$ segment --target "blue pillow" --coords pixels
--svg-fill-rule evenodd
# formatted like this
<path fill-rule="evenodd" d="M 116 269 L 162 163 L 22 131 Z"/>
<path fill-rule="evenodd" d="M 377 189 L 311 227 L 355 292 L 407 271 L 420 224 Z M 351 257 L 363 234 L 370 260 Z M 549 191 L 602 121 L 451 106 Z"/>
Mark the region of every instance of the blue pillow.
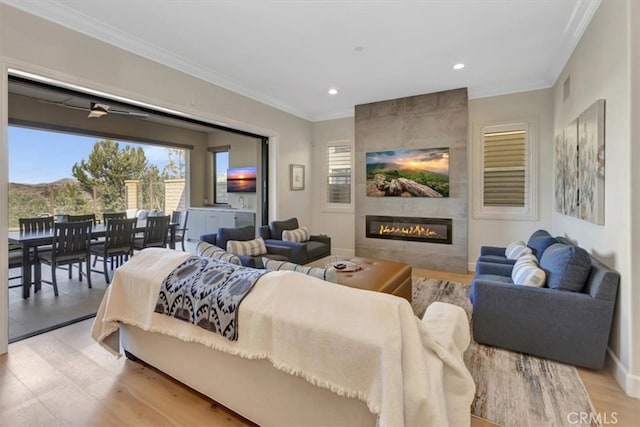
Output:
<path fill-rule="evenodd" d="M 528 240 L 527 246 L 532 249 L 533 253 L 539 261 L 541 257 L 542 257 L 546 249 L 553 244 L 558 243 L 557 239 L 551 236 L 536 236 L 538 237 L 533 237 Z"/>
<path fill-rule="evenodd" d="M 532 233 L 528 240 L 527 245 L 530 246 L 529 244 L 533 238 L 534 239 L 540 237 L 551 237 L 550 233 L 548 231 L 541 229 L 539 229 Z"/>
<path fill-rule="evenodd" d="M 547 276 L 547 286 L 550 288 L 575 292 L 581 292 L 589 276 L 591 269 L 591 256 L 582 248 L 576 246 L 557 243 L 550 246 L 545 250 L 541 259 L 539 265 L 545 272 Z"/>

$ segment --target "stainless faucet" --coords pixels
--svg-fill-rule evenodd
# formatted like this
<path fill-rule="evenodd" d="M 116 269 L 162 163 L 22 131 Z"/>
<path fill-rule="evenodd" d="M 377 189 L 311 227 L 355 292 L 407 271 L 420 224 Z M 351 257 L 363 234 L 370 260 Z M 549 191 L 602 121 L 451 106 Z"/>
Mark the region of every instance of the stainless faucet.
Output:
<path fill-rule="evenodd" d="M 239 196 L 238 201 L 240 202 L 241 200 L 242 204 L 242 209 L 245 209 L 246 207 L 245 200 L 243 196 Z"/>

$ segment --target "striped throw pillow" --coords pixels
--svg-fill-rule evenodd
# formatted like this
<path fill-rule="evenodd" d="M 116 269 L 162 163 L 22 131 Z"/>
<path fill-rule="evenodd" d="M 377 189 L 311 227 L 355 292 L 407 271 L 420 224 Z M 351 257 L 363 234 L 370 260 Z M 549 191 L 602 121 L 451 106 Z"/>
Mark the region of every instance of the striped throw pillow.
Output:
<path fill-rule="evenodd" d="M 505 251 L 505 256 L 509 259 L 516 260 L 522 256 L 528 254 L 532 254 L 532 250 L 526 246 L 525 242 L 519 241 L 509 244 Z"/>
<path fill-rule="evenodd" d="M 282 235 L 282 241 L 299 242 L 304 242 L 310 240 L 310 233 L 307 227 L 302 227 L 297 229 L 291 230 L 283 230 Z"/>
<path fill-rule="evenodd" d="M 267 253 L 267 249 L 264 241 L 261 236 L 257 238 L 252 240 L 243 241 L 231 240 L 227 241 L 227 252 L 237 255 L 250 256 L 255 256 L 262 255 Z"/>
<path fill-rule="evenodd" d="M 337 283 L 337 271 L 333 268 L 324 268 L 308 267 L 288 262 L 278 261 L 263 257 L 262 259 L 265 269 L 273 271 L 278 271 L 283 270 L 294 271 L 314 277 L 330 282 Z"/>
<path fill-rule="evenodd" d="M 216 246 L 203 241 L 200 241 L 197 245 L 196 250 L 196 254 L 199 256 L 215 259 L 231 263 L 232 264 L 241 265 L 241 261 L 239 257 L 235 255 L 231 254 L 220 248 Z"/>
<path fill-rule="evenodd" d="M 546 280 L 546 274 L 543 270 L 539 268 L 535 262 L 520 257 L 515 263 L 512 272 L 512 280 L 514 284 L 521 285 L 539 287 L 544 287 Z"/>

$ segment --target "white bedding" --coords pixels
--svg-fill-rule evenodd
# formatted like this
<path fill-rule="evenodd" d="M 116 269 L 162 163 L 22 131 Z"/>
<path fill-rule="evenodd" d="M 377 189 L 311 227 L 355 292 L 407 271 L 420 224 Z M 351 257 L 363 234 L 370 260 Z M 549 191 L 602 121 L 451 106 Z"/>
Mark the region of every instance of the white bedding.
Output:
<path fill-rule="evenodd" d="M 275 368 L 304 378 L 312 384 L 329 389 L 340 395 L 357 398 L 365 402 L 372 413 L 377 414 L 380 426 L 469 425 L 474 386 L 472 379 L 462 360 L 462 354 L 469 341 L 469 328 L 464 314 L 454 323 L 431 332 L 413 313 L 411 307 L 405 299 L 384 294 L 363 291 L 326 282 L 311 277 L 288 271 L 272 272 L 262 276 L 240 306 L 238 322 L 239 331 L 238 340 L 234 342 L 186 322 L 153 311 L 161 282 L 168 273 L 191 254 L 163 249 L 147 249 L 138 254 L 117 271 L 99 309 L 91 335 L 112 353 L 119 354 L 118 333 L 119 321 L 152 332 L 159 332 L 188 341 L 194 341 L 223 352 L 251 359 L 269 359 Z M 438 317 L 438 310 L 432 310 L 433 316 Z"/>

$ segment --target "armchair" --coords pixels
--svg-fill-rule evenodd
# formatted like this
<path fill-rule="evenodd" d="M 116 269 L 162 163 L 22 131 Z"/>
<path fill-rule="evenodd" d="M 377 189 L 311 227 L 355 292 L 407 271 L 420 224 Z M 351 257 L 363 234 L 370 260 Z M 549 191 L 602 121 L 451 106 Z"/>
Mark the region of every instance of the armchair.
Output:
<path fill-rule="evenodd" d="M 587 254 L 585 261 L 591 265 L 586 269 L 579 269 L 577 258 L 567 261 L 566 255 L 572 251 L 563 248 L 564 244 L 557 244 L 546 250 L 539 265 L 547 274 L 547 286 L 541 287 L 514 285 L 511 278 L 513 266 L 499 263 L 481 262 L 476 263 L 476 274 L 471 285 L 471 300 L 473 304 L 473 335 L 476 342 L 534 355 L 566 363 L 600 370 L 604 363 L 616 301 L 620 275 Z M 561 289 L 571 282 L 583 282 L 577 270 L 587 271 L 587 276 L 581 289 L 572 291 Z"/>
<path fill-rule="evenodd" d="M 264 239 L 266 244 L 288 246 L 291 250 L 289 261 L 298 264 L 303 265 L 316 260 L 331 255 L 331 237 L 324 235 L 311 235 L 308 241 L 298 243 L 298 242 L 282 241 L 282 234 L 284 230 L 294 230 L 299 228 L 298 220 L 294 217 L 283 221 L 273 221 L 267 226 L 261 226 L 259 230 L 260 236 Z"/>
<path fill-rule="evenodd" d="M 226 251 L 228 240 L 247 241 L 255 239 L 255 227 L 251 225 L 248 226 L 233 228 L 219 228 L 216 233 L 201 235 L 200 240 L 214 245 Z M 263 268 L 262 256 L 268 258 L 281 261 L 286 261 L 289 259 L 291 248 L 281 245 L 274 245 L 265 241 L 267 252 L 268 253 L 254 256 L 235 254 L 240 258 L 242 266 L 256 268 Z"/>

